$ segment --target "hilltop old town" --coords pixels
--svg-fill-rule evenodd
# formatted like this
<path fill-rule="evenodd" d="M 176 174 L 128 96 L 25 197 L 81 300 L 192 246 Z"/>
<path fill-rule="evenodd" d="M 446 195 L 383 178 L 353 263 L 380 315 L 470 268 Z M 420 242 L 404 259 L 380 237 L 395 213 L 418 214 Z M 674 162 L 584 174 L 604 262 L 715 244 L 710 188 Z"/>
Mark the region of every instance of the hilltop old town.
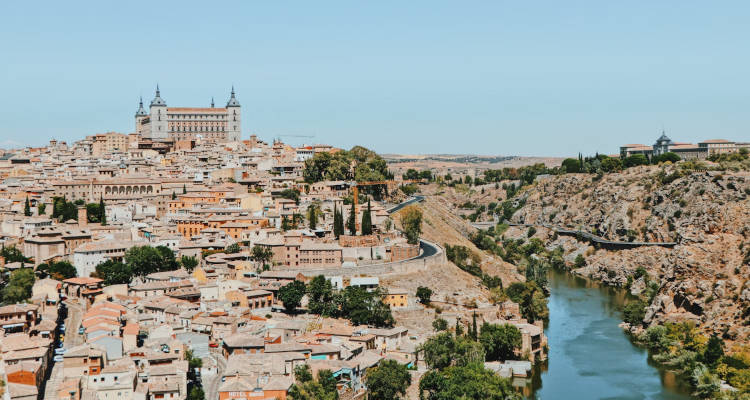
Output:
<path fill-rule="evenodd" d="M 422 199 L 405 190 L 428 181 L 430 176 L 394 177 L 381 157 L 360 146 L 347 151 L 325 144 L 292 147 L 277 139 L 267 143 L 254 135 L 240 139 L 239 99 L 233 88 L 225 108 L 170 108 L 158 89 L 147 113 L 142 101 L 135 115 L 135 133 L 100 133 L 69 143 L 50 139 L 48 146 L 8 150 L 0 158 L 0 238 L 3 287 L 0 314 L 0 371 L 5 379 L 4 394 L 7 399 L 111 400 L 210 399 L 362 398 L 368 392 L 374 398 L 389 385 L 373 386 L 378 379 L 397 385 L 397 391 L 414 390 L 426 366 L 417 349 L 438 332 L 460 328 L 477 335 L 477 321 L 513 327 L 511 346 L 498 352 L 516 357 L 496 357 L 488 366 L 500 377 L 526 377 L 534 361 L 544 360 L 546 343 L 541 320 L 527 322 L 516 303 L 462 305 L 446 288 L 394 284 L 393 274 L 424 274 L 447 261 L 444 246 L 420 238 L 422 215 L 414 205 Z M 301 397 L 317 391 L 316 397 Z"/>

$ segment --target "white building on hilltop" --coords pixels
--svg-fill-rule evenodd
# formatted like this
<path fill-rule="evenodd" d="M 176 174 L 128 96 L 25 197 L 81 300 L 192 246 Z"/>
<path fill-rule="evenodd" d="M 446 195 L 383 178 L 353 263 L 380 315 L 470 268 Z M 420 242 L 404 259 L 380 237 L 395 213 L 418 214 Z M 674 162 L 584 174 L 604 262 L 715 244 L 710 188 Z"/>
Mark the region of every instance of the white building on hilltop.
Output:
<path fill-rule="evenodd" d="M 159 88 L 157 84 L 155 97 L 150 104 L 148 113 L 144 108 L 142 98 L 135 116 L 135 132 L 143 137 L 158 140 L 162 139 L 181 140 L 195 140 L 199 138 L 216 142 L 239 141 L 241 137 L 241 107 L 235 96 L 235 92 L 233 87 L 228 101 L 225 108 L 216 108 L 212 99 L 210 107 L 205 108 L 185 107 L 168 107 L 165 101 L 161 98 Z"/>

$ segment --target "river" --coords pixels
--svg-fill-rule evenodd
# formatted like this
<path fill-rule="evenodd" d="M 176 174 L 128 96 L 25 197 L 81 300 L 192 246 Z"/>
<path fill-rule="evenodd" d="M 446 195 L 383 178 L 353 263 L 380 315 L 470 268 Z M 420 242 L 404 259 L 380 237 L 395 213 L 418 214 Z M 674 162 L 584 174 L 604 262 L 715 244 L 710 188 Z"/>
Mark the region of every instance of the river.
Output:
<path fill-rule="evenodd" d="M 649 360 L 646 350 L 634 346 L 618 325 L 622 319 L 621 309 L 628 296 L 626 291 L 610 287 L 563 272 L 550 271 L 550 295 L 549 300 L 550 320 L 546 331 L 550 350 L 548 361 L 536 367 L 534 377 L 529 385 L 532 398 L 547 400 L 568 399 L 582 400 L 593 399 L 653 399 L 684 400 L 691 399 L 686 382 L 679 379 L 672 372 L 661 369 Z"/>

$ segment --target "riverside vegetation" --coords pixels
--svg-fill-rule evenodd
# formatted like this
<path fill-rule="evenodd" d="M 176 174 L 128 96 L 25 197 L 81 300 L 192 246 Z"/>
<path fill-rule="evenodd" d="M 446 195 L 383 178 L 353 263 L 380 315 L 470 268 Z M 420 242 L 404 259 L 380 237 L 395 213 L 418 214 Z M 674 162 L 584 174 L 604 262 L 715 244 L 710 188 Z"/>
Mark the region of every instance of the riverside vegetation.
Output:
<path fill-rule="evenodd" d="M 454 206 L 474 211 L 465 218 L 475 221 L 487 220 L 495 215 L 502 223 L 469 235 L 473 245 L 515 265 L 526 278 L 526 282 L 504 288 L 479 268 L 478 258 L 464 247 L 445 244 L 449 259 L 460 268 L 480 278 L 499 300 L 514 293 L 511 287 L 536 286 L 544 293 L 545 270 L 559 268 L 629 290 L 635 297 L 623 309 L 624 325 L 635 342 L 649 349 L 652 359 L 686 376 L 694 387 L 695 395 L 704 398 L 748 398 L 750 394 L 750 241 L 750 160 L 745 149 L 737 153 L 710 157 L 709 162 L 683 161 L 671 154 L 652 161 L 634 157 L 622 161 L 599 155 L 565 160 L 560 167 L 548 168 L 540 165 L 516 169 L 488 171 L 483 179 L 459 179 L 448 176 L 434 177 L 439 195 L 451 190 L 467 199 Z M 559 235 L 541 225 L 584 230 L 609 240 L 677 242 L 674 248 L 653 247 L 618 250 L 603 249 L 578 237 Z M 517 298 L 526 318 L 533 319 L 545 315 L 534 311 L 534 294 L 530 301 Z M 502 187 L 505 193 L 493 200 L 484 194 L 492 192 Z M 525 229 L 510 226 L 504 221 L 535 225 Z M 537 293 L 537 305 L 543 303 Z M 730 386 L 722 388 L 722 381 Z"/>

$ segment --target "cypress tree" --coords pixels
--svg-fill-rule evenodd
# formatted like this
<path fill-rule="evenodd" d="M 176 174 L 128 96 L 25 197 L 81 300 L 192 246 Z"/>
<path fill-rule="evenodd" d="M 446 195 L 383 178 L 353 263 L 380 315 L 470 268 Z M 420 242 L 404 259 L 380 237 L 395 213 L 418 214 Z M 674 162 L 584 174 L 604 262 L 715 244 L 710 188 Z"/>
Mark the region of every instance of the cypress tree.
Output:
<path fill-rule="evenodd" d="M 99 209 L 99 220 L 102 226 L 103 225 L 107 225 L 105 205 L 103 199 L 103 195 L 101 198 L 100 196 Z"/>
<path fill-rule="evenodd" d="M 361 225 L 362 235 L 371 235 L 372 233 L 371 207 L 370 201 L 368 198 L 367 209 L 363 213 Z"/>
<path fill-rule="evenodd" d="M 176 194 L 173 190 L 173 194 L 172 192 L 171 198 L 172 200 L 176 200 L 177 199 Z"/>
<path fill-rule="evenodd" d="M 317 216 L 315 206 L 315 204 L 311 204 L 308 208 L 308 215 L 309 227 L 312 231 L 316 229 L 317 221 Z"/>
<path fill-rule="evenodd" d="M 473 340 L 476 341 L 478 340 L 478 332 L 477 321 L 476 312 L 473 313 L 473 318 L 471 335 Z"/>
<path fill-rule="evenodd" d="M 337 239 L 344 233 L 343 220 L 343 218 L 342 211 L 335 207 L 334 212 L 334 234 Z"/>
<path fill-rule="evenodd" d="M 289 219 L 288 219 L 286 215 L 284 215 L 282 216 L 281 229 L 282 231 L 286 231 L 290 229 Z"/>
<path fill-rule="evenodd" d="M 356 236 L 356 213 L 355 206 L 353 203 L 350 208 L 350 213 L 349 217 L 347 221 L 347 228 L 352 236 Z"/>
<path fill-rule="evenodd" d="M 28 197 L 27 195 L 25 202 L 24 211 L 24 215 L 27 216 L 31 216 L 30 202 Z"/>
<path fill-rule="evenodd" d="M 183 184 L 183 194 L 187 194 L 186 186 L 187 185 Z"/>

